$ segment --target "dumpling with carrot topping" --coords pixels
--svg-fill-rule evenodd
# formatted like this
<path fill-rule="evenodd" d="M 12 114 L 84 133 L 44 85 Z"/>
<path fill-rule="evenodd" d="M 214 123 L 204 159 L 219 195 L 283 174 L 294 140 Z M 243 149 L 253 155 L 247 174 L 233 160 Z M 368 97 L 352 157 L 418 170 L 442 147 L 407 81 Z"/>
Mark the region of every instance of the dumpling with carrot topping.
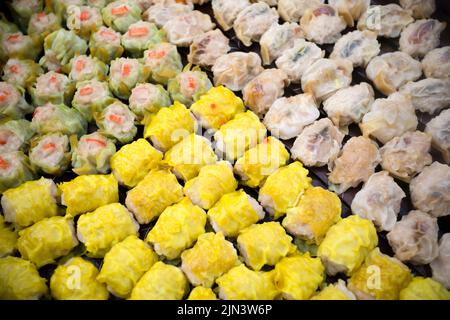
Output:
<path fill-rule="evenodd" d="M 131 1 L 126 1 L 120 0 L 109 3 L 106 7 L 104 7 L 101 11 L 104 23 L 109 27 L 113 28 L 116 31 L 123 33 L 125 33 L 130 25 L 140 20 L 141 18 L 141 10 L 139 6 L 135 3 Z"/>
<path fill-rule="evenodd" d="M 82 116 L 89 122 L 93 120 L 95 114 L 100 112 L 115 100 L 109 89 L 108 83 L 99 81 L 94 79 L 77 83 L 76 87 L 77 87 L 72 103 L 73 108 L 79 111 Z"/>
<path fill-rule="evenodd" d="M 35 173 L 34 168 L 32 168 L 28 158 L 23 152 L 19 151 L 11 152 L 0 154 L 0 193 L 3 193 L 7 189 L 16 187 L 27 181 L 35 179 Z"/>
<path fill-rule="evenodd" d="M 144 118 L 150 114 L 155 113 L 162 107 L 169 107 L 171 104 L 171 100 L 168 93 L 163 86 L 159 85 L 155 85 L 150 83 L 141 83 L 131 90 L 131 94 L 129 98 L 129 106 L 132 112 L 135 114 L 138 121 L 142 121 Z"/>
<path fill-rule="evenodd" d="M 33 112 L 33 106 L 29 104 L 25 99 L 24 90 L 9 83 L 5 82 L 0 82 L 0 119 L 6 118 L 15 119 L 19 119 L 24 117 L 24 115 Z"/>
<path fill-rule="evenodd" d="M 101 26 L 98 31 L 91 35 L 89 43 L 89 47 L 90 55 L 97 58 L 105 63 L 109 63 L 113 60 L 120 57 L 124 51 L 124 49 L 121 44 L 121 35 L 117 32 L 110 28 L 105 27 Z"/>
<path fill-rule="evenodd" d="M 303 15 L 305 14 L 306 10 L 315 7 L 319 6 L 325 2 L 325 0 L 278 0 L 278 12 L 282 18 L 286 21 L 293 22 L 298 22 Z"/>
<path fill-rule="evenodd" d="M 225 32 L 231 29 L 236 18 L 241 11 L 247 7 L 250 6 L 250 2 L 247 0 L 212 0 L 212 7 L 215 19 Z"/>
<path fill-rule="evenodd" d="M 356 30 L 346 34 L 336 42 L 332 54 L 331 52 L 330 58 L 335 58 L 348 59 L 352 61 L 354 67 L 360 66 L 365 67 L 369 63 L 371 59 L 378 55 L 380 51 L 380 43 L 378 42 L 376 33 L 366 30 L 361 31 Z"/>
<path fill-rule="evenodd" d="M 75 85 L 66 75 L 52 71 L 50 71 L 38 77 L 35 84 L 33 88 L 30 89 L 34 105 L 41 105 L 49 102 L 55 104 L 63 104 L 70 105 L 75 89 Z"/>
<path fill-rule="evenodd" d="M 422 61 L 422 66 L 425 76 L 429 78 L 434 78 L 446 80 L 450 82 L 450 46 L 434 49 L 427 53 Z"/>
<path fill-rule="evenodd" d="M 58 175 L 63 173 L 69 166 L 72 153 L 70 149 L 69 140 L 67 136 L 57 132 L 40 136 L 31 141 L 31 146 L 29 155 L 30 163 L 43 172 L 52 175 Z"/>
<path fill-rule="evenodd" d="M 6 153 L 6 152 L 22 150 L 23 151 L 27 149 L 30 139 L 34 136 L 34 131 L 31 127 L 31 123 L 27 120 L 23 119 L 17 120 L 10 120 L 0 125 L 0 153 Z"/>
<path fill-rule="evenodd" d="M 151 79 L 160 84 L 166 85 L 168 81 L 173 78 L 182 71 L 183 67 L 181 60 L 181 57 L 177 50 L 176 46 L 170 43 L 163 42 L 158 44 L 150 45 L 149 48 L 144 53 L 143 62 L 146 66 L 150 68 L 151 72 Z"/>
<path fill-rule="evenodd" d="M 405 52 L 414 57 L 422 57 L 430 51 L 434 49 L 439 45 L 440 35 L 442 31 L 446 28 L 446 23 L 433 19 L 421 19 L 410 24 L 402 31 L 399 42 L 400 47 L 400 51 Z"/>
<path fill-rule="evenodd" d="M 191 45 L 188 57 L 188 61 L 193 64 L 201 66 L 212 66 L 219 57 L 225 54 L 230 50 L 229 41 L 227 37 L 218 29 L 215 29 L 202 34 L 195 37 Z"/>
<path fill-rule="evenodd" d="M 135 125 L 135 116 L 129 109 L 126 105 L 117 100 L 104 109 L 101 113 L 97 115 L 96 119 L 96 123 L 102 133 L 109 137 L 116 139 L 122 144 L 130 142 L 133 139 L 137 132 L 137 128 Z"/>
<path fill-rule="evenodd" d="M 192 6 L 190 6 L 181 2 L 179 3 L 175 1 L 172 3 L 156 3 L 149 7 L 142 15 L 143 20 L 146 21 L 151 22 L 155 24 L 160 28 L 164 26 L 164 24 L 173 18 L 180 16 L 193 10 Z"/>
<path fill-rule="evenodd" d="M 118 58 L 111 62 L 110 68 L 109 81 L 109 86 L 113 94 L 122 99 L 128 99 L 131 93 L 131 89 L 135 87 L 138 83 L 145 82 L 150 75 L 150 68 L 139 61 L 140 60 L 129 58 Z"/>
<path fill-rule="evenodd" d="M 441 112 L 438 116 L 432 119 L 427 123 L 425 132 L 432 136 L 432 143 L 434 147 L 438 149 L 441 153 L 444 159 L 448 163 L 450 163 L 450 110 L 446 110 Z"/>
<path fill-rule="evenodd" d="M 12 33 L 7 33 L 0 38 L 0 44 L 8 57 L 11 58 L 28 59 L 35 60 L 38 56 L 42 49 L 42 43 L 36 43 L 31 36 L 22 34 L 24 33 L 19 31 Z"/>
<path fill-rule="evenodd" d="M 26 60 L 11 58 L 6 63 L 3 67 L 2 79 L 7 82 L 14 85 L 19 86 L 25 89 L 32 87 L 38 77 L 43 74 L 43 70 L 40 65 L 32 60 Z"/>
<path fill-rule="evenodd" d="M 71 65 L 71 69 L 68 78 L 76 82 L 95 79 L 103 81 L 107 79 L 108 67 L 106 64 L 94 57 L 94 58 L 85 55 L 81 55 L 72 59 L 70 63 Z"/>
<path fill-rule="evenodd" d="M 67 9 L 67 15 L 66 24 L 68 29 L 74 31 L 78 35 L 87 40 L 88 40 L 92 32 L 96 32 L 103 24 L 103 20 L 99 9 L 94 7 L 86 6 L 69 5 Z"/>
<path fill-rule="evenodd" d="M 400 0 L 399 2 L 401 6 L 405 9 L 413 11 L 412 12 L 412 16 L 417 19 L 429 18 L 435 11 L 436 9 L 436 5 L 435 0 Z"/>
<path fill-rule="evenodd" d="M 134 23 L 129 26 L 127 31 L 123 34 L 121 38 L 121 42 L 126 51 L 133 57 L 142 57 L 143 52 L 152 44 L 164 42 L 166 41 L 166 36 L 164 31 L 157 28 L 153 23 L 143 21 L 139 21 Z"/>
<path fill-rule="evenodd" d="M 55 31 L 61 28 L 61 22 L 59 18 L 52 12 L 47 12 L 43 11 L 41 12 L 35 13 L 31 16 L 29 21 L 27 30 L 27 34 L 33 37 L 38 39 L 38 41 L 43 42 L 46 36 Z"/>

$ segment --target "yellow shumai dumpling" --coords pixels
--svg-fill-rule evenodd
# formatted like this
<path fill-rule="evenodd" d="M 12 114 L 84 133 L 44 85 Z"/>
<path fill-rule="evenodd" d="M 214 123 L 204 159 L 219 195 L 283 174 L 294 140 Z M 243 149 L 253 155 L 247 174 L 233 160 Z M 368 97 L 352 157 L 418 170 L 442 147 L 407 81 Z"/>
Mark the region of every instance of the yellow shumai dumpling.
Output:
<path fill-rule="evenodd" d="M 234 267 L 225 274 L 217 279 L 216 282 L 219 287 L 219 298 L 226 300 L 271 300 L 277 297 L 279 293 L 274 284 L 273 271 L 269 272 L 255 271 L 248 269 L 245 265 L 241 264 L 241 265 Z"/>
<path fill-rule="evenodd" d="M 314 258 L 310 257 L 309 253 L 298 255 L 296 255 L 284 258 L 275 265 L 274 274 L 274 282 L 278 290 L 281 292 L 284 299 L 305 300 L 311 297 L 325 278 L 325 269 L 320 260 L 320 258 Z"/>
<path fill-rule="evenodd" d="M 157 166 L 160 162 L 162 160 L 163 154 L 152 146 L 147 140 L 141 138 L 129 144 L 125 145 L 111 157 L 110 164 L 113 174 L 120 184 L 130 187 L 136 186 L 138 182 L 142 180 L 149 171 Z"/>
<path fill-rule="evenodd" d="M 136 186 L 136 187 L 128 191 L 125 203 L 127 207 L 134 215 L 140 224 L 147 224 L 162 213 L 165 208 L 181 200 L 183 196 L 182 186 L 178 182 L 176 176 L 167 170 L 159 169 L 152 169 Z"/>
<path fill-rule="evenodd" d="M 238 97 L 229 89 L 223 86 L 216 87 L 213 87 L 206 93 L 200 97 L 201 98 L 191 105 L 190 109 L 205 129 L 219 129 L 221 125 L 226 123 L 236 115 L 245 111 L 245 108 L 242 100 Z"/>
<path fill-rule="evenodd" d="M 159 255 L 163 255 L 171 260 L 179 257 L 182 252 L 193 245 L 197 239 L 199 235 L 205 233 L 206 213 L 200 207 L 193 205 L 189 198 L 185 198 L 178 203 L 168 207 L 162 212 L 155 225 L 146 236 L 146 241 L 152 243 L 155 250 Z"/>
<path fill-rule="evenodd" d="M 133 289 L 130 298 L 132 300 L 181 300 L 184 296 L 188 289 L 188 282 L 182 271 L 177 267 L 160 262 L 156 262 L 141 278 Z"/>
<path fill-rule="evenodd" d="M 191 134 L 175 145 L 164 154 L 164 163 L 166 163 L 173 168 L 174 174 L 185 181 L 187 181 L 197 176 L 201 168 L 206 165 L 216 163 L 217 157 L 212 149 L 208 140 L 202 136 L 194 134 Z"/>
<path fill-rule="evenodd" d="M 23 258 L 32 261 L 39 268 L 47 264 L 53 263 L 58 258 L 67 254 L 79 244 L 75 232 L 73 220 L 66 217 L 55 216 L 57 217 L 46 218 L 27 228 L 19 231 L 19 238 L 17 242 L 17 247 Z"/>
<path fill-rule="evenodd" d="M 10 257 L 0 258 L 0 300 L 30 300 L 38 299 L 47 294 L 48 290 L 45 279 L 40 277 L 35 265 L 31 262 L 20 258 L 8 256 Z"/>
<path fill-rule="evenodd" d="M 12 229 L 12 226 L 9 226 L 5 223 L 4 218 L 1 214 L 0 217 L 0 258 L 11 254 L 16 250 L 17 244 L 18 235 L 17 232 Z"/>
<path fill-rule="evenodd" d="M 94 211 L 85 214 L 80 217 L 77 223 L 77 231 L 78 239 L 83 242 L 87 250 L 89 256 L 97 258 L 101 258 L 116 244 L 131 235 L 137 235 L 139 227 L 132 215 L 124 206 L 119 203 L 112 203 L 98 208 Z"/>
<path fill-rule="evenodd" d="M 319 244 L 325 236 L 329 228 L 340 220 L 341 208 L 341 202 L 338 196 L 334 193 L 320 187 L 312 187 L 307 189 L 296 206 L 287 210 L 287 214 L 282 223 L 289 233 L 295 236 L 313 243 Z"/>
<path fill-rule="evenodd" d="M 102 175 L 81 175 L 70 181 L 59 184 L 59 188 L 61 192 L 61 203 L 67 206 L 67 215 L 73 216 L 94 210 L 106 204 L 118 202 L 119 198 L 118 193 L 118 183 L 113 175 Z"/>
<path fill-rule="evenodd" d="M 282 142 L 273 137 L 268 137 L 259 144 L 245 152 L 243 156 L 237 160 L 234 168 L 236 173 L 240 175 L 242 180 L 242 183 L 250 187 L 257 187 L 263 184 L 266 178 L 280 167 L 285 165 L 289 157 L 289 153 Z"/>
<path fill-rule="evenodd" d="M 292 237 L 286 234 L 284 229 L 279 222 L 272 221 L 260 224 L 255 224 L 241 231 L 237 239 L 238 247 L 240 252 L 244 259 L 246 264 L 254 270 L 258 271 L 265 265 L 274 265 L 284 257 L 287 255 L 296 251 L 296 247 L 292 242 Z"/>
<path fill-rule="evenodd" d="M 127 298 L 131 293 L 132 289 L 145 272 L 146 272 L 158 261 L 158 257 L 156 253 L 140 239 L 135 235 L 131 235 L 126 238 L 112 247 L 110 251 L 105 255 L 101 269 L 97 279 L 98 281 L 107 285 L 107 289 L 114 295 L 123 298 Z"/>
<path fill-rule="evenodd" d="M 450 292 L 443 286 L 438 282 L 430 278 L 414 277 L 407 287 L 401 291 L 399 296 L 401 300 L 450 300 Z"/>
<path fill-rule="evenodd" d="M 222 233 L 213 233 L 211 232 L 200 235 L 194 247 L 183 252 L 181 256 L 182 262 L 181 268 L 184 272 L 191 283 L 196 286 L 202 285 L 209 288 L 213 285 L 215 280 L 239 263 L 237 252 L 232 243 L 226 240 L 225 239 Z"/>
<path fill-rule="evenodd" d="M 53 298 L 60 300 L 108 300 L 109 294 L 105 285 L 97 281 L 98 270 L 91 262 L 87 261 L 80 257 L 76 257 L 71 259 L 64 264 L 57 267 L 54 272 L 50 280 L 50 288 Z"/>
<path fill-rule="evenodd" d="M 352 215 L 341 220 L 330 228 L 318 249 L 318 254 L 326 268 L 328 275 L 334 275 L 340 272 L 350 275 L 362 264 L 366 257 L 378 244 L 378 239 L 375 227 L 371 221 Z"/>
<path fill-rule="evenodd" d="M 318 293 L 311 298 L 311 300 L 356 300 L 356 298 L 354 294 L 347 288 L 345 282 L 342 280 L 340 278 L 336 284 L 331 284 L 327 286 Z"/>
<path fill-rule="evenodd" d="M 362 266 L 354 272 L 348 283 L 348 288 L 360 299 L 370 299 L 393 300 L 398 299 L 399 294 L 402 289 L 407 286 L 412 279 L 411 273 L 407 266 L 397 259 L 388 256 L 381 253 L 378 247 L 370 252 Z"/>
<path fill-rule="evenodd" d="M 189 295 L 188 300 L 217 300 L 217 298 L 215 294 L 211 288 L 206 288 L 202 286 L 197 286 L 192 289 Z"/>
<path fill-rule="evenodd" d="M 285 214 L 288 209 L 296 206 L 304 191 L 312 186 L 312 179 L 308 175 L 309 171 L 303 167 L 301 162 L 296 161 L 286 166 L 278 169 L 267 178 L 259 193 L 259 201 L 269 213 L 277 219 Z"/>

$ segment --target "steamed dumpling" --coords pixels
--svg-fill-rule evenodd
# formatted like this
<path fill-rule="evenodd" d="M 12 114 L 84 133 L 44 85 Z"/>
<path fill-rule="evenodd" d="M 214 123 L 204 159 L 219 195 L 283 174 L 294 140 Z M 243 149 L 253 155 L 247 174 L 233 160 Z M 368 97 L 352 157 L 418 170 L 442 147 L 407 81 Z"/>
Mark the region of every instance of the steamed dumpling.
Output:
<path fill-rule="evenodd" d="M 335 44 L 333 51 L 329 57 L 333 59 L 335 58 L 348 59 L 352 62 L 354 67 L 360 66 L 365 67 L 369 63 L 371 59 L 378 55 L 380 51 L 380 43 L 378 42 L 376 33 L 366 30 L 362 31 L 356 30 L 346 34 L 339 39 Z"/>
<path fill-rule="evenodd" d="M 431 135 L 432 139 L 432 143 L 434 147 L 438 149 L 441 153 L 444 159 L 448 163 L 450 163 L 450 110 L 445 110 L 436 117 L 429 121 L 426 126 L 425 132 Z"/>
<path fill-rule="evenodd" d="M 436 8 L 435 0 L 400 0 L 399 2 L 401 6 L 405 9 L 413 11 L 412 12 L 412 16 L 417 19 L 426 18 L 430 17 L 434 12 Z"/>
<path fill-rule="evenodd" d="M 441 238 L 439 242 L 439 246 L 438 255 L 435 260 L 433 260 L 430 264 L 433 276 L 433 279 L 439 282 L 443 285 L 448 289 L 450 289 L 450 233 L 445 233 Z"/>
<path fill-rule="evenodd" d="M 436 78 L 446 80 L 450 82 L 450 46 L 434 49 L 427 53 L 422 61 L 422 66 L 425 76 L 429 78 Z"/>
<path fill-rule="evenodd" d="M 293 22 L 298 22 L 308 9 L 313 8 L 322 4 L 326 1 L 324 0 L 278 0 L 278 12 L 282 18 L 286 21 Z"/>
<path fill-rule="evenodd" d="M 416 82 L 410 82 L 400 88 L 400 92 L 409 95 L 416 110 L 432 114 L 450 106 L 450 82 L 443 79 L 437 79 L 427 78 Z"/>
<path fill-rule="evenodd" d="M 446 22 L 442 23 L 434 19 L 422 19 L 410 24 L 402 31 L 399 42 L 401 52 L 405 52 L 414 57 L 422 57 L 431 50 L 436 48 L 439 44 L 440 33 L 446 28 Z"/>

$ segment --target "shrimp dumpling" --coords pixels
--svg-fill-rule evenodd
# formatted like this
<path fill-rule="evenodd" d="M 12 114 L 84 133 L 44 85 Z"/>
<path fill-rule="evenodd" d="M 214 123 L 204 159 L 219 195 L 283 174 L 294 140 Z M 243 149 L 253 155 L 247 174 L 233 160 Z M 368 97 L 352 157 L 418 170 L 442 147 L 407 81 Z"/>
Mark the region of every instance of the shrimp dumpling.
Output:
<path fill-rule="evenodd" d="M 402 31 L 399 42 L 401 52 L 405 52 L 414 57 L 422 57 L 430 51 L 436 48 L 439 44 L 440 33 L 446 28 L 446 23 L 433 19 L 421 19 L 423 20 L 418 20 L 410 24 Z"/>
<path fill-rule="evenodd" d="M 218 29 L 214 29 L 198 36 L 194 38 L 193 42 L 190 47 L 190 51 L 188 56 L 188 60 L 190 63 L 202 66 L 212 66 L 219 57 L 225 54 L 230 50 L 229 41 L 227 37 Z"/>
<path fill-rule="evenodd" d="M 326 0 L 278 0 L 278 12 L 283 19 L 290 22 L 295 22 L 299 21 L 301 17 L 305 14 L 306 10 L 323 4 Z"/>
<path fill-rule="evenodd" d="M 450 46 L 434 49 L 427 53 L 422 61 L 422 66 L 425 76 L 429 78 L 435 78 L 442 79 L 446 80 L 450 82 Z"/>
<path fill-rule="evenodd" d="M 441 153 L 444 159 L 448 163 L 450 163 L 450 110 L 445 110 L 436 117 L 429 121 L 426 127 L 425 132 L 431 135 L 432 139 L 432 143 L 434 147 L 438 149 Z"/>
<path fill-rule="evenodd" d="M 413 105 L 416 110 L 432 114 L 450 106 L 450 82 L 443 79 L 437 79 L 428 78 L 415 82 L 410 82 L 400 88 L 400 92 L 410 95 Z"/>
<path fill-rule="evenodd" d="M 225 32 L 226 31 L 230 30 L 233 26 L 234 21 L 240 12 L 244 9 L 250 6 L 249 0 L 212 0 L 212 9 L 216 20 Z"/>
<path fill-rule="evenodd" d="M 368 30 L 358 31 L 360 30 L 355 30 L 344 35 L 337 41 L 331 54 L 330 58 L 334 59 L 335 58 L 348 59 L 352 62 L 354 67 L 360 66 L 365 67 L 369 63 L 371 59 L 378 55 L 380 51 L 380 43 L 378 42 L 376 33 Z"/>

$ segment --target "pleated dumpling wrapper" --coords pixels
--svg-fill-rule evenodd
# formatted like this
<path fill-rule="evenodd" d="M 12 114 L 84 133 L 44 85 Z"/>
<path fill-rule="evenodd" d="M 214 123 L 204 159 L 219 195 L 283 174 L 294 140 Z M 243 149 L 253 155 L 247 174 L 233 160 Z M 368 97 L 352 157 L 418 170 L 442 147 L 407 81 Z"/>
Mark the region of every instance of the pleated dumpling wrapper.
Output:
<path fill-rule="evenodd" d="M 200 207 L 193 205 L 189 198 L 184 198 L 183 200 L 173 205 L 168 207 L 162 212 L 155 225 L 146 236 L 146 241 L 152 243 L 155 250 L 158 254 L 162 255 L 171 260 L 178 258 L 183 251 L 193 245 L 197 239 L 199 235 L 205 233 L 206 213 Z"/>
<path fill-rule="evenodd" d="M 197 101 L 192 104 L 190 109 L 197 118 L 204 129 L 212 129 L 217 130 L 224 124 L 233 119 L 236 114 L 244 112 L 245 108 L 242 100 L 238 97 L 229 89 L 223 86 L 218 86 L 210 89 L 204 94 Z"/>
<path fill-rule="evenodd" d="M 98 270 L 92 263 L 80 257 L 74 257 L 56 268 L 50 280 L 50 288 L 52 297 L 58 300 L 108 300 L 109 294 L 105 285 L 97 281 Z"/>
<path fill-rule="evenodd" d="M 131 235 L 138 235 L 139 226 L 131 214 L 124 206 L 119 203 L 112 203 L 100 207 L 93 211 L 80 216 L 77 223 L 77 231 L 78 239 L 85 245 L 88 255 L 95 258 L 102 258 L 113 246 Z"/>
<path fill-rule="evenodd" d="M 0 258 L 0 283 L 2 284 L 0 287 L 0 299 L 5 300 L 36 300 L 47 294 L 48 290 L 45 279 L 40 276 L 35 266 L 32 262 L 16 257 L 6 257 L 4 258 Z"/>
<path fill-rule="evenodd" d="M 106 204 L 118 202 L 118 183 L 113 175 L 81 175 L 70 181 L 61 183 L 58 186 L 61 192 L 61 204 L 67 206 L 67 214 L 73 216 L 94 210 Z"/>
<path fill-rule="evenodd" d="M 286 163 L 289 158 L 289 153 L 282 142 L 273 137 L 268 137 L 253 148 L 246 151 L 242 157 L 237 160 L 234 168 L 235 172 L 241 176 L 242 183 L 250 187 L 257 187 L 263 184 L 266 178 L 280 167 L 286 164 Z"/>
<path fill-rule="evenodd" d="M 320 260 L 320 258 L 312 258 L 308 252 L 304 254 L 299 254 L 284 258 L 275 265 L 274 274 L 274 282 L 277 288 L 281 293 L 284 299 L 306 300 L 310 298 L 322 283 L 325 279 L 325 269 Z"/>
<path fill-rule="evenodd" d="M 0 154 L 0 194 L 9 189 L 10 188 L 14 188 L 19 186 L 23 183 L 35 179 L 36 174 L 34 169 L 31 165 L 28 157 L 21 151 L 11 151 L 13 152 L 4 153 Z"/>
<path fill-rule="evenodd" d="M 316 244 L 320 244 L 330 227 L 340 220 L 341 208 L 341 202 L 338 196 L 334 193 L 320 187 L 311 187 L 306 190 L 296 206 L 287 210 L 287 214 L 282 223 L 288 232 L 297 237 Z"/>
<path fill-rule="evenodd" d="M 125 200 L 125 204 L 129 210 L 133 213 L 139 223 L 144 224 L 148 223 L 159 216 L 167 207 L 181 200 L 183 196 L 182 186 L 179 184 L 175 175 L 169 171 L 164 169 L 152 169 L 136 186 L 128 192 Z"/>
<path fill-rule="evenodd" d="M 140 20 L 140 18 L 142 11 L 138 4 L 133 1 L 113 1 L 101 9 L 102 17 L 104 22 L 107 26 L 112 28 L 118 32 L 125 33 L 130 25 Z"/>
<path fill-rule="evenodd" d="M 137 283 L 132 292 L 130 299 L 133 300 L 182 300 L 188 289 L 188 282 L 184 274 L 178 267 L 161 262 L 157 262 L 147 271 Z"/>
<path fill-rule="evenodd" d="M 366 257 L 378 244 L 378 238 L 375 227 L 371 221 L 353 215 L 341 220 L 330 228 L 318 249 L 318 254 L 326 268 L 327 274 L 334 275 L 341 272 L 350 275 L 362 264 Z"/>
<path fill-rule="evenodd" d="M 92 57 L 95 57 L 104 62 L 109 63 L 113 60 L 120 57 L 124 51 L 124 49 L 121 44 L 121 35 L 117 32 L 110 28 L 104 27 L 106 26 L 101 26 L 98 31 L 97 31 L 91 35 L 89 43 L 89 50 Z"/>
<path fill-rule="evenodd" d="M 9 189 L 3 193 L 1 203 L 6 222 L 10 222 L 20 227 L 27 227 L 45 218 L 51 217 L 58 214 L 58 209 L 56 197 L 57 191 L 56 186 L 51 179 L 42 178 L 40 179 L 26 182 L 15 188 Z"/>
<path fill-rule="evenodd" d="M 139 280 L 158 260 L 157 254 L 143 241 L 135 235 L 130 235 L 122 241 L 113 246 L 109 252 L 104 256 L 103 264 L 97 279 L 100 282 L 106 284 L 108 290 L 117 297 L 126 298 L 131 294 L 133 288 Z"/>
<path fill-rule="evenodd" d="M 309 171 L 303 167 L 302 162 L 296 161 L 288 165 L 280 168 L 269 176 L 260 190 L 258 200 L 271 215 L 276 219 L 284 215 L 289 208 L 295 207 L 305 191 L 312 186 L 312 179 L 308 175 Z M 290 188 L 285 188 L 288 184 Z"/>
<path fill-rule="evenodd" d="M 397 259 L 393 258 L 381 253 L 379 248 L 375 248 L 367 257 L 363 264 L 352 276 L 348 282 L 348 288 L 356 295 L 358 299 L 371 299 L 392 300 L 397 299 L 401 290 L 407 286 L 412 279 L 412 275 L 407 266 Z"/>
<path fill-rule="evenodd" d="M 341 279 L 339 279 L 337 283 L 328 285 L 310 299 L 313 300 L 356 300 L 356 298 L 354 294 L 347 288 L 345 283 L 346 282 Z"/>
<path fill-rule="evenodd" d="M 214 233 L 211 232 L 200 235 L 194 247 L 183 252 L 181 256 L 182 262 L 181 268 L 185 273 L 191 284 L 196 286 L 201 285 L 208 288 L 212 287 L 216 279 L 230 270 L 230 269 L 239 264 L 238 256 L 236 250 L 231 242 L 227 241 L 222 233 Z"/>
<path fill-rule="evenodd" d="M 225 274 L 216 280 L 219 288 L 219 295 L 220 299 L 229 300 L 272 300 L 278 296 L 279 292 L 275 286 L 273 276 L 274 276 L 273 271 L 271 272 L 254 271 L 249 269 L 243 264 L 242 264 L 233 268 Z"/>
<path fill-rule="evenodd" d="M 145 176 L 150 170 L 156 168 L 162 159 L 163 155 L 160 151 L 154 148 L 147 140 L 141 138 L 127 145 L 125 145 L 111 157 L 110 164 L 113 174 L 120 184 L 131 188 L 136 186 Z"/>
<path fill-rule="evenodd" d="M 440 283 L 430 278 L 414 277 L 407 287 L 403 289 L 400 293 L 400 300 L 450 300 L 450 292 L 443 287 Z"/>
<path fill-rule="evenodd" d="M 23 230 L 19 231 L 19 238 L 17 242 L 17 247 L 23 258 L 32 261 L 38 268 L 54 262 L 58 258 L 66 255 L 79 244 L 75 231 L 73 220 L 66 217 L 55 216 L 55 217 L 46 218 Z"/>
<path fill-rule="evenodd" d="M 0 258 L 10 255 L 16 250 L 17 244 L 17 240 L 18 236 L 17 232 L 13 230 L 12 226 L 9 226 L 5 223 L 4 218 L 1 214 L 0 216 Z"/>
<path fill-rule="evenodd" d="M 214 292 L 211 288 L 206 288 L 202 286 L 197 286 L 192 289 L 188 297 L 188 300 L 217 300 L 216 294 Z"/>

